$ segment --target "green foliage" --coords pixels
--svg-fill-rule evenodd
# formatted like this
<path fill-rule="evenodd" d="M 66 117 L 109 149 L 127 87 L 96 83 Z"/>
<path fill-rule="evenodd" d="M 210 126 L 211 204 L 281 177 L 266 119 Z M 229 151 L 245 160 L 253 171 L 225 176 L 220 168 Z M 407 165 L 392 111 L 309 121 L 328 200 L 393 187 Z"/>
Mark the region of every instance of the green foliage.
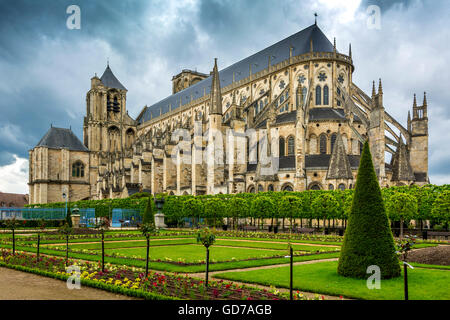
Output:
<path fill-rule="evenodd" d="M 298 218 L 303 217 L 304 210 L 303 209 L 303 203 L 301 198 L 295 196 L 289 195 L 285 195 L 281 197 L 280 197 L 278 201 L 278 207 L 279 217 L 282 218 L 287 218 L 289 219 L 294 218 Z"/>
<path fill-rule="evenodd" d="M 204 208 L 204 217 L 209 220 L 212 221 L 212 225 L 215 226 L 218 224 L 222 224 L 220 219 L 224 217 L 225 216 L 226 208 L 226 201 L 222 199 L 216 198 L 210 198 L 206 200 L 205 200 L 203 204 Z"/>
<path fill-rule="evenodd" d="M 445 191 L 439 195 L 434 202 L 433 205 L 432 213 L 431 214 L 434 220 L 439 222 L 440 223 L 444 223 L 448 224 L 450 220 L 450 191 Z"/>
<path fill-rule="evenodd" d="M 337 217 L 337 215 L 339 204 L 335 197 L 330 193 L 322 193 L 314 199 L 311 205 L 311 208 L 313 212 L 315 217 L 319 219 L 332 219 Z"/>
<path fill-rule="evenodd" d="M 154 225 L 154 217 L 153 202 L 151 197 L 148 197 L 147 203 L 143 216 L 142 222 L 143 224 L 147 224 Z"/>
<path fill-rule="evenodd" d="M 386 205 L 386 210 L 390 220 L 395 221 L 408 221 L 412 219 L 417 216 L 418 207 L 416 198 L 410 194 L 398 192 L 393 194 L 387 202 Z"/>
<path fill-rule="evenodd" d="M 67 214 L 65 219 L 65 223 L 71 228 L 73 227 L 71 215 L 71 211 L 70 206 L 71 205 L 67 204 Z"/>
<path fill-rule="evenodd" d="M 337 270 L 339 274 L 346 277 L 361 278 L 367 278 L 367 268 L 372 265 L 378 266 L 381 271 L 381 277 L 384 279 L 396 277 L 400 275 L 400 270 L 399 261 L 395 251 L 394 241 L 390 228 L 376 174 L 373 166 L 371 154 L 367 140 L 364 146 L 359 167 L 351 212 L 348 221 L 348 225 L 345 233 Z"/>
<path fill-rule="evenodd" d="M 197 242 L 200 243 L 201 243 L 207 248 L 214 244 L 215 240 L 215 235 L 211 232 L 209 228 L 204 228 L 200 230 L 197 235 Z"/>
<path fill-rule="evenodd" d="M 276 208 L 273 200 L 267 196 L 259 196 L 261 197 L 256 197 L 252 202 L 250 212 L 251 210 L 252 217 L 257 218 L 263 219 L 267 218 L 271 218 L 275 216 L 275 212 Z"/>
<path fill-rule="evenodd" d="M 249 202 L 245 199 L 240 197 L 236 197 L 236 196 L 231 198 L 231 199 L 227 201 L 227 208 L 226 208 L 228 215 L 232 218 L 245 218 L 250 217 L 250 209 Z"/>

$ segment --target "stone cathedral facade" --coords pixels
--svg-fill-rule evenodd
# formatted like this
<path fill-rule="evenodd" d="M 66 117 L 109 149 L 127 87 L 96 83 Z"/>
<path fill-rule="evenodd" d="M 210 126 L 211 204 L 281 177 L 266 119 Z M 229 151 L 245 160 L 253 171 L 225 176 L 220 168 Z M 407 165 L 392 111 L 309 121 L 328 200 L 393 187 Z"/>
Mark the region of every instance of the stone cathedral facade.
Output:
<path fill-rule="evenodd" d="M 351 48 L 347 54 L 340 53 L 322 32 L 315 24 L 257 53 L 219 71 L 216 58 L 212 72 L 208 74 L 185 70 L 172 78 L 172 95 L 149 107 L 145 106 L 135 120 L 129 116 L 127 110 L 127 91 L 108 66 L 101 77 L 94 76 L 86 96 L 86 115 L 83 126 L 83 143 L 69 129 L 51 128 L 29 154 L 29 169 L 30 204 L 63 201 L 62 192 L 67 193 L 69 201 L 125 197 L 140 191 L 174 194 L 207 194 L 276 191 L 288 191 L 345 189 L 354 187 L 363 142 L 368 139 L 379 183 L 383 187 L 428 183 L 428 124 L 426 95 L 420 107 L 414 95 L 412 118 L 409 112 L 406 128 L 388 113 L 390 102 L 385 104 L 381 80 L 373 86 L 371 94 L 366 94 L 352 80 L 354 69 Z"/>

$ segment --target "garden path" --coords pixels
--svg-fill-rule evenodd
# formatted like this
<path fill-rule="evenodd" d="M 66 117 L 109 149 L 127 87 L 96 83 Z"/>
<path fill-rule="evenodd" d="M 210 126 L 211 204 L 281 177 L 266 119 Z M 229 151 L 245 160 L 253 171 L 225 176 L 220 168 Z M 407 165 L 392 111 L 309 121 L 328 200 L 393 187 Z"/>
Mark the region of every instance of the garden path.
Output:
<path fill-rule="evenodd" d="M 135 299 L 127 296 L 111 293 L 106 291 L 88 287 L 82 285 L 80 290 L 76 289 L 71 290 L 67 288 L 65 281 L 50 278 L 29 273 L 6 268 L 0 268 L 0 300 L 130 300 Z"/>

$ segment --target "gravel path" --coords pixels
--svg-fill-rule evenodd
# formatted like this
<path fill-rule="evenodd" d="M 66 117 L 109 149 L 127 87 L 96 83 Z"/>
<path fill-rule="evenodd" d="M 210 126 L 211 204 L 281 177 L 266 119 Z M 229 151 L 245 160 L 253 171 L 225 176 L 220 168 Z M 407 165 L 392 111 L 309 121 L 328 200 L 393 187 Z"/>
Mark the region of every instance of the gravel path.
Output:
<path fill-rule="evenodd" d="M 71 290 L 67 288 L 65 281 L 58 280 L 29 273 L 6 268 L 0 268 L 0 300 L 134 300 L 131 297 L 120 295 L 97 289 L 83 286 L 79 290 L 75 289 Z"/>

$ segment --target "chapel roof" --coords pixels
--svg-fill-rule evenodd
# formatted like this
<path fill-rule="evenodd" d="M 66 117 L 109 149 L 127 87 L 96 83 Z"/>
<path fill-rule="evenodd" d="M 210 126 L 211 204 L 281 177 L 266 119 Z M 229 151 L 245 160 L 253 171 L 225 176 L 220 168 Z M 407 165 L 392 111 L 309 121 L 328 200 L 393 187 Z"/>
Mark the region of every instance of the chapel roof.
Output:
<path fill-rule="evenodd" d="M 233 74 L 235 82 L 242 80 L 250 75 L 250 65 L 252 74 L 262 71 L 268 67 L 269 59 L 272 66 L 290 58 L 290 49 L 292 46 L 292 56 L 298 56 L 310 52 L 311 44 L 312 43 L 314 52 L 333 52 L 334 48 L 333 45 L 317 25 L 314 24 L 258 52 L 220 71 L 219 72 L 221 88 L 228 86 L 233 82 Z M 177 108 L 188 103 L 192 100 L 196 100 L 210 93 L 212 76 L 209 77 L 154 104 L 146 109 L 137 120 L 140 124 L 151 119 L 151 114 L 154 116 L 159 116 Z"/>
<path fill-rule="evenodd" d="M 66 149 L 74 151 L 89 151 L 77 137 L 70 129 L 51 127 L 43 137 L 38 143 L 35 147 L 44 147 L 56 149 Z"/>
<path fill-rule="evenodd" d="M 104 72 L 100 79 L 100 80 L 106 87 L 118 89 L 123 90 L 127 90 L 120 82 L 115 76 L 109 66 L 109 64 L 108 63 L 107 67 Z"/>

